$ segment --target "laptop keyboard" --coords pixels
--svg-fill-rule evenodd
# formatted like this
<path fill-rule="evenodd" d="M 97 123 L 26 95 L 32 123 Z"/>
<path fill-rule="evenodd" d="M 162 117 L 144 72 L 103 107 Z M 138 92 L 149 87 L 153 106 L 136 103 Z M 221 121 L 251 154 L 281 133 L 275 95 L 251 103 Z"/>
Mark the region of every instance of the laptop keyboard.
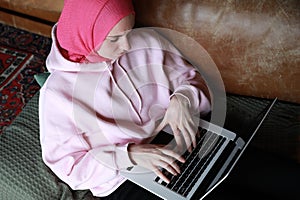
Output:
<path fill-rule="evenodd" d="M 225 137 L 219 135 L 210 131 L 204 129 L 200 129 L 200 138 L 197 139 L 197 144 L 191 153 L 187 151 L 182 155 L 187 161 L 184 163 L 177 162 L 180 168 L 181 174 L 176 176 L 174 176 L 166 170 L 164 168 L 162 171 L 166 177 L 168 177 L 170 181 L 168 184 L 157 177 L 155 179 L 156 182 L 176 192 L 185 197 L 188 195 L 192 188 L 201 176 L 212 159 L 222 145 L 225 141 Z"/>

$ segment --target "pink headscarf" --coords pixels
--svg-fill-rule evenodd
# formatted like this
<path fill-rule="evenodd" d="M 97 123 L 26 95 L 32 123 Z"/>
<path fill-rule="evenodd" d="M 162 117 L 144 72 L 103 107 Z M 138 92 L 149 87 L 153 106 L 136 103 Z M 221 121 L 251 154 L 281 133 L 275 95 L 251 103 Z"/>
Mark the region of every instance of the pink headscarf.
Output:
<path fill-rule="evenodd" d="M 131 0 L 65 0 L 64 6 L 60 17 L 57 24 L 57 39 L 64 55 L 68 59 L 75 62 L 83 62 L 88 56 L 88 61 L 93 62 L 100 62 L 105 60 L 94 51 L 99 49 L 101 45 L 112 28 L 123 18 L 130 14 L 134 14 L 134 9 Z"/>

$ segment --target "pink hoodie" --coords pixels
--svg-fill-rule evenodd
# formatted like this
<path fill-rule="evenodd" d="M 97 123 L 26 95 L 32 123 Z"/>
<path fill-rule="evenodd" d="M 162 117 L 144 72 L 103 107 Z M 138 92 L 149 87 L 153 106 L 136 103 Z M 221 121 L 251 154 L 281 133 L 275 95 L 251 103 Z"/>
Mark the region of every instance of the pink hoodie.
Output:
<path fill-rule="evenodd" d="M 47 59 L 47 67 L 51 74 L 40 91 L 40 137 L 43 160 L 57 176 L 65 182 L 73 189 L 90 189 L 94 196 L 107 196 L 126 180 L 120 175 L 119 171 L 133 165 L 128 156 L 127 147 L 128 143 L 140 143 L 147 142 L 152 135 L 157 123 L 163 116 L 167 108 L 172 95 L 182 95 L 188 99 L 194 114 L 207 113 L 210 109 L 210 103 L 200 88 L 206 88 L 203 80 L 198 72 L 187 62 L 183 59 L 175 48 L 152 29 L 134 29 L 129 36 L 131 47 L 130 52 L 111 62 L 93 63 L 76 63 L 65 59 L 58 49 L 56 37 L 56 25 L 52 32 L 53 43 L 51 51 Z"/>

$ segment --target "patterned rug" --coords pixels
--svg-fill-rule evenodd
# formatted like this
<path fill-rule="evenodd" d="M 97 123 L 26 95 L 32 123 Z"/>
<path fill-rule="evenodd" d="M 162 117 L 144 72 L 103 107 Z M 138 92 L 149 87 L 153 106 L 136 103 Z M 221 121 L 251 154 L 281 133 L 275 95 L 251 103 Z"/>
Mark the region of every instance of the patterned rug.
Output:
<path fill-rule="evenodd" d="M 45 65 L 45 61 L 51 46 L 51 39 L 46 37 L 35 34 L 9 26 L 0 23 L 0 135 L 5 128 L 10 125 L 15 118 L 22 110 L 26 104 L 40 88 L 36 81 L 34 79 L 34 75 L 46 71 Z"/>

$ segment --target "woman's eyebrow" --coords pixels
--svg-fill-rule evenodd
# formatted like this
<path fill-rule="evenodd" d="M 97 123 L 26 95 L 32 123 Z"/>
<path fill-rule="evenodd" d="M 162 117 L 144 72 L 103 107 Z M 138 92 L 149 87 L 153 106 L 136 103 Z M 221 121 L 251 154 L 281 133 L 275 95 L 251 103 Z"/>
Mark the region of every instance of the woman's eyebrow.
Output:
<path fill-rule="evenodd" d="M 121 34 L 117 35 L 107 35 L 107 37 L 121 37 L 125 35 L 133 29 L 128 29 L 130 30 L 125 31 Z"/>
<path fill-rule="evenodd" d="M 120 37 L 124 35 L 124 34 L 120 35 L 108 35 L 107 37 L 115 38 L 116 37 Z"/>

